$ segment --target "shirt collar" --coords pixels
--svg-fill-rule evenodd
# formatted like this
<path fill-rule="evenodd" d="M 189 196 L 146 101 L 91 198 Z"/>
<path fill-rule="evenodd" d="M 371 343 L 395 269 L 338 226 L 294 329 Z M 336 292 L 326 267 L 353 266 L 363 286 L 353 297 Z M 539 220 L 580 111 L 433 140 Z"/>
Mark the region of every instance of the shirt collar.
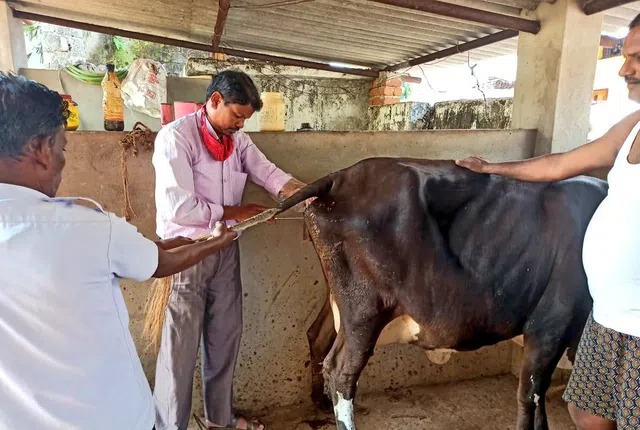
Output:
<path fill-rule="evenodd" d="M 48 199 L 49 197 L 41 192 L 31 188 L 22 186 L 3 183 L 0 183 L 0 200 L 4 200 L 22 198 L 43 198 Z"/>

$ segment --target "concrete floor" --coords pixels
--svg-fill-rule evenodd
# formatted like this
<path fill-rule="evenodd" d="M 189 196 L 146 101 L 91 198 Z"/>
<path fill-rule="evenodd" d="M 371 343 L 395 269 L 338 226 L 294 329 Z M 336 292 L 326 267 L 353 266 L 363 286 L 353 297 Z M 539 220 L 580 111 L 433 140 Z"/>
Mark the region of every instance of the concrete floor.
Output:
<path fill-rule="evenodd" d="M 489 378 L 424 387 L 411 387 L 385 393 L 361 396 L 357 399 L 356 422 L 359 430 L 401 430 L 414 429 L 437 430 L 485 430 L 514 429 L 516 414 L 515 398 L 518 380 L 512 376 L 502 376 Z M 269 430 L 335 430 L 333 416 L 319 414 L 311 408 L 301 407 L 276 410 L 262 417 Z M 549 391 L 547 397 L 547 407 L 550 430 L 575 430 L 561 397 L 564 385 L 554 385 Z"/>

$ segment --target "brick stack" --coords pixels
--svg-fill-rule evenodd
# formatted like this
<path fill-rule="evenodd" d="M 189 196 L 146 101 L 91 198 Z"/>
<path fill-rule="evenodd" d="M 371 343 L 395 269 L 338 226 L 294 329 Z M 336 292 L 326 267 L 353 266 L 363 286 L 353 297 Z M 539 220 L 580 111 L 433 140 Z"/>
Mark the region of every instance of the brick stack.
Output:
<path fill-rule="evenodd" d="M 387 79 L 387 76 L 381 75 L 378 79 L 374 80 L 369 95 L 369 106 L 375 106 L 399 103 L 402 95 L 402 79 L 398 77 Z"/>

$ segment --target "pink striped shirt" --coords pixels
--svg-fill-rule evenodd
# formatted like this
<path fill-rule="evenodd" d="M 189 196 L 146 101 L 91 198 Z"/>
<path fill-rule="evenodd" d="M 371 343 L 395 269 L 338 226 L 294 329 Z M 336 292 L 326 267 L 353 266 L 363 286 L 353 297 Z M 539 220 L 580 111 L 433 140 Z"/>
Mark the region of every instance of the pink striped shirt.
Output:
<path fill-rule="evenodd" d="M 209 233 L 213 228 L 215 222 L 220 220 L 223 214 L 223 206 L 235 206 L 240 205 L 247 178 L 257 185 L 262 187 L 273 196 L 277 196 L 281 189 L 292 177 L 275 166 L 255 145 L 246 133 L 239 131 L 233 135 L 235 146 L 233 154 L 223 162 L 216 161 L 209 153 L 202 142 L 198 129 L 198 124 L 202 114 L 198 111 L 163 127 L 157 134 L 153 157 L 156 179 L 155 192 L 157 233 L 162 239 L 180 235 L 192 238 Z M 216 133 L 207 120 L 207 126 L 210 133 L 217 137 Z M 234 221 L 227 221 L 227 225 L 233 225 Z"/>

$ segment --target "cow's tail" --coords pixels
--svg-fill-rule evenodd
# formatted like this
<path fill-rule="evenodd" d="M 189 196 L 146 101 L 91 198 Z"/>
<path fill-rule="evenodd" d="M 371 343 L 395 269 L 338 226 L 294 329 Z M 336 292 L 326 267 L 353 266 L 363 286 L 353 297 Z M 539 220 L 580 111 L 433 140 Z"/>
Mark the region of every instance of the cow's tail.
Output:
<path fill-rule="evenodd" d="M 165 312 L 168 305 L 171 292 L 173 285 L 173 281 L 172 276 L 166 277 L 154 280 L 150 289 L 149 295 L 145 307 L 145 318 L 142 335 L 147 344 L 145 350 L 151 349 L 156 353 L 158 352 L 162 333 L 162 329 L 164 322 Z"/>
<path fill-rule="evenodd" d="M 310 198 L 325 196 L 331 189 L 334 182 L 334 174 L 323 177 L 304 187 L 282 202 L 279 207 L 279 214 Z"/>

